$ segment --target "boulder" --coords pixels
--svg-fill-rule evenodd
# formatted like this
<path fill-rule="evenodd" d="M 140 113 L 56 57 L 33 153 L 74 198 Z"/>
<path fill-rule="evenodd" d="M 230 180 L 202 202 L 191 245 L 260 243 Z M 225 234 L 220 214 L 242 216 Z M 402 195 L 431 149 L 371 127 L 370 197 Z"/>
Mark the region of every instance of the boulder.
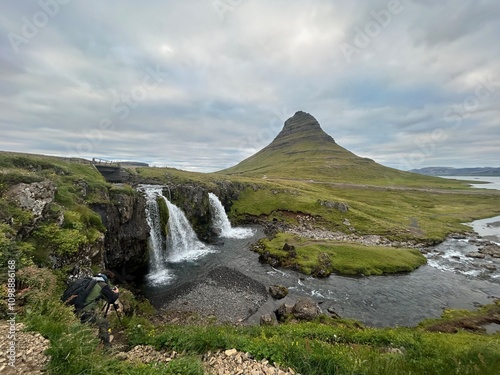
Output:
<path fill-rule="evenodd" d="M 273 285 L 269 287 L 269 292 L 273 298 L 278 300 L 281 299 L 282 299 L 287 296 L 289 291 L 288 290 L 287 288 L 281 285 Z"/>
<path fill-rule="evenodd" d="M 292 313 L 293 317 L 299 320 L 305 320 L 309 321 L 313 320 L 318 317 L 322 313 L 321 309 L 318 304 L 311 299 L 306 297 L 307 298 L 302 298 L 298 300 L 295 304 L 292 309 Z"/>
<path fill-rule="evenodd" d="M 332 264 L 330 260 L 329 255 L 325 253 L 321 253 L 318 257 L 318 264 L 312 271 L 312 276 L 319 278 L 323 278 L 327 277 L 331 274 L 332 270 Z"/>
<path fill-rule="evenodd" d="M 348 211 L 349 210 L 349 206 L 346 203 L 342 202 L 335 202 L 324 200 L 318 200 L 318 203 L 323 206 L 332 209 L 336 209 L 341 212 L 344 213 Z"/>
<path fill-rule="evenodd" d="M 270 314 L 264 314 L 266 315 L 262 315 L 260 319 L 260 325 L 263 326 L 273 326 L 277 324 L 277 322 L 275 318 Z"/>
<path fill-rule="evenodd" d="M 290 316 L 291 316 L 294 306 L 295 305 L 283 304 L 274 312 L 279 322 L 284 322 Z"/>
<path fill-rule="evenodd" d="M 271 254 L 270 253 L 269 251 L 265 251 L 264 253 L 259 255 L 259 262 L 263 263 L 264 264 L 268 264 L 276 268 L 281 266 L 281 261 L 275 256 Z"/>

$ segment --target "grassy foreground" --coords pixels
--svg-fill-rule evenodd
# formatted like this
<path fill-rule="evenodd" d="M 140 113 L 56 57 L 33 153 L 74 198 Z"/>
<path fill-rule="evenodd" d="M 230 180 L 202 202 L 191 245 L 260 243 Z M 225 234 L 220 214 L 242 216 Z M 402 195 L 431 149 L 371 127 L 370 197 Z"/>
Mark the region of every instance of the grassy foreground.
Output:
<path fill-rule="evenodd" d="M 18 318 L 24 320 L 28 330 L 38 331 L 50 340 L 48 374 L 72 375 L 77 374 L 184 374 L 203 375 L 201 357 L 205 352 L 234 348 L 249 353 L 257 359 L 265 358 L 284 367 L 290 367 L 303 374 L 349 374 L 354 375 L 431 374 L 498 374 L 500 370 L 500 333 L 489 335 L 460 331 L 454 334 L 430 332 L 425 328 L 430 324 L 434 325 L 441 320 L 434 320 L 415 328 L 386 328 L 382 329 L 366 328 L 351 321 L 323 317 L 315 322 L 282 325 L 275 327 L 262 327 L 160 325 L 154 323 L 155 319 L 148 307 L 132 301 L 127 303 L 135 303 L 133 312 L 122 318 L 124 328 L 112 318 L 113 330 L 124 329 L 129 345 L 148 344 L 162 350 L 176 350 L 181 356 L 168 364 L 140 364 L 120 361 L 99 347 L 93 330 L 79 323 L 70 310 L 59 302 L 60 287 L 55 276 L 49 270 L 30 267 L 18 272 L 19 281 L 27 291 L 19 298 L 23 305 Z M 475 312 L 459 312 L 471 316 L 484 314 L 486 309 Z M 498 302 L 488 308 L 499 312 L 500 306 Z M 450 312 L 444 321 L 457 317 Z"/>

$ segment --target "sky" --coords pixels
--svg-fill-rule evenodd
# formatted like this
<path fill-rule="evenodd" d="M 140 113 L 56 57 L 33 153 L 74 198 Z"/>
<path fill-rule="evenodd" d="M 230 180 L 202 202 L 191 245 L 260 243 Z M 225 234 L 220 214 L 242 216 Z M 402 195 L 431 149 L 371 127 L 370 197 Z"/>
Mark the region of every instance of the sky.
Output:
<path fill-rule="evenodd" d="M 112 160 L 132 160 L 193 171 L 210 172 L 233 166 L 269 144 L 295 112 L 304 111 L 313 115 L 338 144 L 360 156 L 370 158 L 381 164 L 404 170 L 432 166 L 471 167 L 500 167 L 500 2 L 496 0 L 367 0 L 168 0 L 140 2 L 131 0 L 42 0 L 36 1 L 2 0 L 0 18 L 0 150 Z"/>

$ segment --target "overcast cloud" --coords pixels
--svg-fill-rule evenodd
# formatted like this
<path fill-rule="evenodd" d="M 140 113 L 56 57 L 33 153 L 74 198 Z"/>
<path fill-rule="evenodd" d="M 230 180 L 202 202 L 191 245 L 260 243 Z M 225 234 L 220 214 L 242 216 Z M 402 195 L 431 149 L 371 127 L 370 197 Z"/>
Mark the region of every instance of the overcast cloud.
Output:
<path fill-rule="evenodd" d="M 0 16 L 0 150 L 119 160 L 133 160 L 197 171 L 213 171 L 230 167 L 267 145 L 280 131 L 285 120 L 301 109 L 312 114 L 337 143 L 362 157 L 369 157 L 384 165 L 404 169 L 432 166 L 474 167 L 479 166 L 500 167 L 500 1 L 494 0 L 431 1 L 427 0 L 354 1 L 350 0 L 192 0 L 188 1 L 152 0 L 143 3 L 131 0 L 45 0 L 35 1 L 2 0 Z"/>

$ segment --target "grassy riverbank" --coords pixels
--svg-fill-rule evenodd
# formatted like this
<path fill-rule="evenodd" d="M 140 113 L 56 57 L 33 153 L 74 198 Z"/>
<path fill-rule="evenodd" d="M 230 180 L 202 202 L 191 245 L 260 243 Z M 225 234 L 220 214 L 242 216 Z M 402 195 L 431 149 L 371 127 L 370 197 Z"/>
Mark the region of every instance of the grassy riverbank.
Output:
<path fill-rule="evenodd" d="M 367 328 L 353 321 L 324 317 L 309 323 L 291 323 L 273 327 L 241 327 L 222 325 L 186 325 L 161 323 L 148 306 L 133 299 L 126 300 L 135 307 L 127 316 L 122 316 L 123 326 L 112 313 L 110 318 L 112 323 L 112 333 L 116 335 L 121 331 L 125 339 L 122 343 L 129 347 L 141 344 L 153 345 L 157 350 L 175 351 L 182 354 L 170 363 L 139 364 L 120 360 L 111 352 L 105 352 L 98 345 L 94 331 L 79 323 L 71 311 L 59 302 L 61 287 L 56 278 L 49 270 L 33 268 L 18 272 L 18 281 L 25 289 L 18 299 L 20 312 L 17 318 L 26 323 L 28 330 L 39 332 L 50 340 L 48 374 L 70 375 L 77 374 L 203 374 L 202 357 L 207 352 L 234 348 L 247 353 L 259 360 L 265 358 L 283 368 L 290 367 L 303 374 L 399 375 L 408 374 L 497 374 L 500 370 L 500 332 L 493 335 L 470 332 L 459 328 L 456 333 L 439 333 L 435 328 L 439 323 L 448 324 L 463 318 L 480 319 L 498 314 L 500 310 L 499 302 L 474 312 L 447 312 L 444 318 L 426 322 L 416 328 Z"/>
<path fill-rule="evenodd" d="M 267 254 L 280 262 L 281 267 L 296 269 L 305 274 L 314 274 L 321 271 L 325 276 L 333 272 L 345 275 L 378 275 L 402 272 L 409 272 L 426 263 L 425 257 L 416 249 L 402 249 L 379 246 L 367 246 L 354 243 L 349 243 L 338 241 L 312 240 L 291 234 L 279 233 L 272 239 L 263 239 L 253 248 L 260 254 Z"/>

